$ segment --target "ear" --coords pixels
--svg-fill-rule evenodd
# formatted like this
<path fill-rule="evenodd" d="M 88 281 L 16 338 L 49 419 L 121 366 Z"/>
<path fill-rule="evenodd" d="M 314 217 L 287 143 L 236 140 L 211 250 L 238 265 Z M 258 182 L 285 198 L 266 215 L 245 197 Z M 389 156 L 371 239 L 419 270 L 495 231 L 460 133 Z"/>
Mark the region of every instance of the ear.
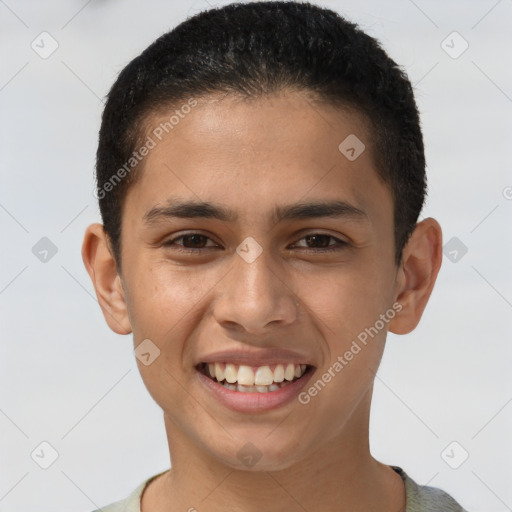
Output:
<path fill-rule="evenodd" d="M 107 323 L 112 330 L 119 334 L 131 334 L 131 327 L 128 316 L 125 295 L 122 285 L 121 278 L 117 270 L 115 259 L 112 253 L 108 237 L 101 224 L 96 223 L 89 226 L 85 233 L 82 248 L 82 258 L 94 286 L 97 298 Z"/>
<path fill-rule="evenodd" d="M 406 334 L 415 329 L 420 320 L 434 286 L 442 261 L 442 231 L 438 222 L 432 218 L 428 218 L 418 223 L 408 242 L 404 248 L 402 262 L 397 274 L 395 301 L 403 307 L 389 323 L 389 331 L 398 334 Z"/>

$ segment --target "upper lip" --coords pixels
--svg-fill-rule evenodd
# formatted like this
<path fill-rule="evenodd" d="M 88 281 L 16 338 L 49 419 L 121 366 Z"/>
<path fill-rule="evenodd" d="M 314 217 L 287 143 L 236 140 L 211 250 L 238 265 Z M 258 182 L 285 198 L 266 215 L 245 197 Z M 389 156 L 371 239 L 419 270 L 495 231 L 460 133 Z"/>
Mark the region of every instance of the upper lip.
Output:
<path fill-rule="evenodd" d="M 228 350 L 205 354 L 199 357 L 196 364 L 205 363 L 228 363 L 240 365 L 257 366 L 261 366 L 273 364 L 288 364 L 288 363 L 312 365 L 312 360 L 303 354 L 291 350 L 278 348 L 272 348 L 270 349 L 248 350 Z"/>

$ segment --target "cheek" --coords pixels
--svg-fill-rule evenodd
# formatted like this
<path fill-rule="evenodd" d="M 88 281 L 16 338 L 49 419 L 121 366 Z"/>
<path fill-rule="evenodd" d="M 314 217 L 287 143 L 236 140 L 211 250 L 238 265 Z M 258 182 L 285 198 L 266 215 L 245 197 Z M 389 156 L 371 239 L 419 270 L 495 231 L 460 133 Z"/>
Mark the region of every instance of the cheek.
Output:
<path fill-rule="evenodd" d="M 167 263 L 153 262 L 152 264 L 140 265 L 137 275 L 133 274 L 130 289 L 130 312 L 132 319 L 133 335 L 135 347 L 147 338 L 156 345 L 158 355 L 150 365 L 145 365 L 142 361 L 137 360 L 139 371 L 147 389 L 154 400 L 165 410 L 182 410 L 184 396 L 179 390 L 186 384 L 187 374 L 193 368 L 183 368 L 186 343 L 202 315 L 201 301 L 205 299 L 205 291 L 212 288 L 205 276 L 200 276 L 189 271 L 185 272 L 179 269 L 173 268 Z"/>
<path fill-rule="evenodd" d="M 390 281 L 385 272 L 370 262 L 362 262 L 361 264 L 346 266 L 341 265 L 336 269 L 302 275 L 297 282 L 298 294 L 306 309 L 313 313 L 312 320 L 316 317 L 324 335 L 325 339 L 331 340 L 331 352 L 334 348 L 341 350 L 364 329 L 373 325 L 379 319 L 379 315 L 383 313 L 390 307 L 391 291 Z"/>
<path fill-rule="evenodd" d="M 178 326 L 182 322 L 200 306 L 201 299 L 209 288 L 208 280 L 193 274 L 189 271 L 185 272 L 171 268 L 169 264 L 155 263 L 141 266 L 140 270 L 131 283 L 130 305 L 131 315 L 134 319 L 132 326 L 136 336 L 154 337 L 163 341 L 162 337 L 166 334 L 170 334 L 174 326 Z"/>

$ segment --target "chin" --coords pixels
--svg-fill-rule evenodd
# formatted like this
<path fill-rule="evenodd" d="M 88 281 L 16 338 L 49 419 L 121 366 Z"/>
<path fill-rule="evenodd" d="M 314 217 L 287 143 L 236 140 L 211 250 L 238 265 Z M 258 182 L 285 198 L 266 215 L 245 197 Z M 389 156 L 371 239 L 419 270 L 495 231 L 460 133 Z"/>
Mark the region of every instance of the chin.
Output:
<path fill-rule="evenodd" d="M 237 436 L 237 440 L 230 439 L 224 450 L 220 451 L 218 443 L 211 451 L 212 456 L 219 462 L 232 469 L 252 472 L 265 471 L 280 471 L 288 469 L 297 464 L 305 457 L 302 449 L 299 453 L 297 443 L 287 443 L 282 439 L 276 439 L 272 440 L 254 436 L 245 436 L 241 438 Z M 288 440 L 295 439 L 293 436 L 287 436 Z M 246 441 L 242 441 L 245 437 Z"/>

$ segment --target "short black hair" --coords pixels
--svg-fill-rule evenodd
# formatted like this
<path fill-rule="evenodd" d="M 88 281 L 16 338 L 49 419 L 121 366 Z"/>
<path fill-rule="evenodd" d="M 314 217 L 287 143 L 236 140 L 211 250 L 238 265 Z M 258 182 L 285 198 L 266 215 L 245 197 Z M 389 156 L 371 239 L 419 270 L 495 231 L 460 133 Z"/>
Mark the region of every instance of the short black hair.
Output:
<path fill-rule="evenodd" d="M 201 12 L 191 17 L 160 37 L 123 69 L 109 92 L 102 117 L 96 163 L 97 193 L 103 224 L 119 269 L 121 265 L 121 235 L 123 202 L 128 189 L 140 173 L 134 155 L 146 136 L 146 125 L 149 118 L 179 104 L 211 94 L 222 93 L 245 98 L 255 98 L 286 90 L 302 91 L 327 104 L 351 108 L 362 114 L 370 127 L 371 146 L 379 177 L 389 186 L 394 203 L 395 263 L 400 265 L 403 249 L 415 227 L 425 199 L 426 185 L 424 148 L 419 116 L 411 84 L 406 74 L 385 52 L 378 41 L 332 10 L 306 2 L 284 1 L 258 1 L 247 3 L 235 3 Z"/>

